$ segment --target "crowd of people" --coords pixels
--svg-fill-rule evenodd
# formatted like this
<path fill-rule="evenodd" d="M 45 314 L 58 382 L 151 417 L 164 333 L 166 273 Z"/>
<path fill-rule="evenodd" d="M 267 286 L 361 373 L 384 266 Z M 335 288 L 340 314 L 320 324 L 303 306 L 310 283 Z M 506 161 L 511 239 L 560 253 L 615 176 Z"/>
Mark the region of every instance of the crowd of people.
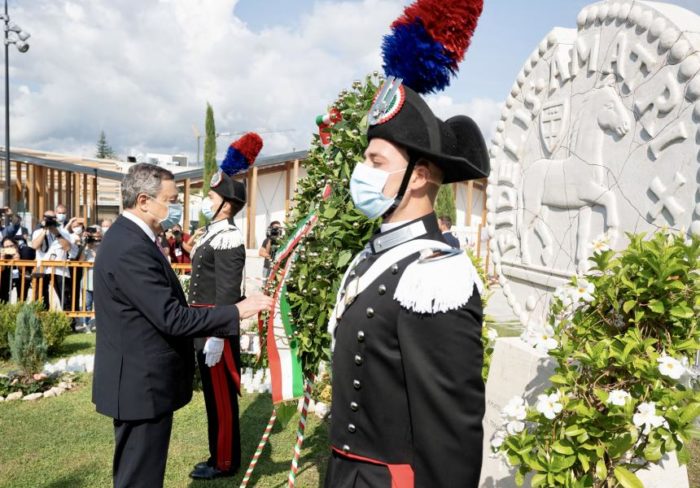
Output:
<path fill-rule="evenodd" d="M 2 253 L 0 257 L 0 301 L 10 302 L 14 296 L 19 301 L 25 301 L 32 285 L 42 289 L 36 291 L 36 297 L 42 299 L 45 304 L 52 303 L 50 299 L 52 288 L 62 309 L 71 311 L 74 307 L 79 310 L 92 311 L 93 293 L 92 270 L 76 269 L 74 273 L 66 266 L 55 267 L 42 265 L 48 261 L 75 261 L 94 262 L 103 236 L 112 224 L 112 220 L 107 218 L 100 221 L 98 225 L 87 226 L 84 218 L 76 217 L 68 217 L 66 205 L 60 204 L 52 210 L 45 211 L 36 227 L 31 230 L 25 226 L 21 215 L 8 208 L 0 209 L 0 232 L 2 236 Z M 73 326 L 74 330 L 89 328 L 89 319 L 86 318 L 79 322 L 74 320 Z M 82 291 L 74 304 L 72 295 L 74 289 Z M 34 261 L 35 265 L 18 265 L 16 261 Z M 75 287 L 72 280 L 76 280 Z"/>

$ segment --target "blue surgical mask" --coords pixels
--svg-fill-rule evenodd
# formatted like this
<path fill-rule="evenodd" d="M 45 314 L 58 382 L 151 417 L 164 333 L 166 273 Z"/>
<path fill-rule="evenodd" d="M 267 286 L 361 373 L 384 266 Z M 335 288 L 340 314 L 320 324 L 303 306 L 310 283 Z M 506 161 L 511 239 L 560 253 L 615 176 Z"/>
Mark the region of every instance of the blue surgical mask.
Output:
<path fill-rule="evenodd" d="M 356 165 L 351 176 L 350 185 L 350 189 L 353 202 L 356 208 L 371 219 L 381 216 L 388 210 L 395 201 L 395 197 L 388 197 L 383 194 L 383 190 L 390 175 L 396 173 L 406 171 L 406 169 L 402 169 L 391 173 L 370 167 L 366 164 L 361 163 Z"/>
<path fill-rule="evenodd" d="M 211 221 L 214 217 L 214 212 L 211 207 L 213 202 L 209 197 L 205 197 L 202 201 L 200 208 L 201 212 L 207 220 Z"/>
<path fill-rule="evenodd" d="M 168 230 L 174 226 L 179 224 L 183 214 L 183 205 L 177 202 L 175 203 L 167 203 L 168 212 L 167 216 L 159 222 L 160 225 L 163 230 Z M 161 205 L 165 206 L 165 204 L 153 198 L 151 199 L 155 201 Z"/>

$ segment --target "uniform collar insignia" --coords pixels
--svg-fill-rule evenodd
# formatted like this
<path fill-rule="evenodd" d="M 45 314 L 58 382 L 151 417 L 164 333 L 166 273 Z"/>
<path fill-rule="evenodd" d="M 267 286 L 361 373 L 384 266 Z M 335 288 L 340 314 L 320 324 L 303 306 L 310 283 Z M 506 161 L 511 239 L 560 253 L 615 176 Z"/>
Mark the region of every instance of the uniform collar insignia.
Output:
<path fill-rule="evenodd" d="M 208 232 L 216 232 L 223 229 L 229 227 L 230 223 L 228 219 L 222 219 L 215 222 L 212 222 L 208 227 Z"/>
<path fill-rule="evenodd" d="M 427 234 L 435 232 L 438 228 L 436 218 L 434 214 L 429 214 L 421 218 L 412 221 L 400 227 L 381 233 L 375 235 L 370 241 L 368 245 L 373 254 L 377 254 L 388 250 L 399 245 Z"/>

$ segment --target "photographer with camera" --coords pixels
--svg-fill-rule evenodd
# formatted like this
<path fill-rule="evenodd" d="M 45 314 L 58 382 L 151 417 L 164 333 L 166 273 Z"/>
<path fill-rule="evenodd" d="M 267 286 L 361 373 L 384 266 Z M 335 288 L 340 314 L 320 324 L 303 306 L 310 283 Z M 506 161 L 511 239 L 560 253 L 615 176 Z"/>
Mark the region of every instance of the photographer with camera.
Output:
<path fill-rule="evenodd" d="M 3 228 L 2 236 L 3 238 L 8 237 L 15 239 L 22 236 L 25 241 L 28 239 L 29 232 L 27 228 L 22 225 L 22 219 L 20 215 L 15 214 L 9 209 L 6 214 L 8 221 L 7 225 Z"/>
<path fill-rule="evenodd" d="M 101 228 L 97 226 L 89 226 L 83 234 L 82 239 L 83 246 L 78 259 L 82 261 L 94 263 L 102 237 Z M 89 268 L 83 274 L 81 285 L 78 290 L 81 290 L 81 300 L 84 296 L 85 303 L 81 310 L 88 311 L 92 311 L 93 307 L 93 269 Z M 83 326 L 86 332 L 94 330 L 94 324 L 88 316 L 83 319 Z M 82 290 L 86 290 L 83 296 Z"/>
<path fill-rule="evenodd" d="M 12 285 L 19 286 L 19 270 L 12 266 L 3 265 L 0 272 L 0 301 L 7 303 L 10 303 L 10 296 Z M 5 237 L 2 241 L 2 248 L 0 251 L 0 258 L 4 261 L 19 260 L 19 250 L 15 241 L 10 237 Z"/>
<path fill-rule="evenodd" d="M 63 266 L 42 268 L 41 263 L 45 261 L 67 261 L 71 255 L 76 256 L 78 252 L 77 246 L 72 242 L 70 234 L 60 224 L 54 211 L 49 210 L 45 212 L 39 229 L 35 230 L 32 236 L 31 246 L 36 252 L 37 269 L 36 278 L 43 278 L 42 288 L 40 292 L 45 305 L 48 309 L 51 303 L 49 299 L 51 275 L 54 274 L 54 289 L 64 310 L 69 309 L 71 304 L 72 281 L 69 269 Z M 39 294 L 36 290 L 35 297 Z"/>
<path fill-rule="evenodd" d="M 185 244 L 190 240 L 190 234 L 184 233 L 182 227 L 178 224 L 166 233 L 168 244 L 170 263 L 187 264 L 191 263 L 190 254 L 191 247 L 188 249 Z"/>
<path fill-rule="evenodd" d="M 279 247 L 281 238 L 283 234 L 283 230 L 279 221 L 272 221 L 266 232 L 266 238 L 263 242 L 258 255 L 265 258 L 263 268 L 263 279 L 267 279 L 269 275 L 277 250 Z"/>

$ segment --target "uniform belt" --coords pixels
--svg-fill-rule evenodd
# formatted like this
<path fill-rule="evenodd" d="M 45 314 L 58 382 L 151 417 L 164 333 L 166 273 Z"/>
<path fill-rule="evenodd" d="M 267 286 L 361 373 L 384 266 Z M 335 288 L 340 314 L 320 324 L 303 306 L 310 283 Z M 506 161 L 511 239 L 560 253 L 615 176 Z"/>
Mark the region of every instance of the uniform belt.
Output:
<path fill-rule="evenodd" d="M 411 464 L 390 464 L 378 460 L 357 455 L 344 452 L 344 451 L 332 446 L 332 450 L 342 457 L 349 459 L 387 467 L 390 473 L 392 483 L 391 488 L 414 488 L 414 473 Z"/>
<path fill-rule="evenodd" d="M 235 360 L 232 349 L 231 341 L 226 338 L 224 338 L 225 343 L 222 361 L 213 367 L 216 367 L 222 365 L 228 369 L 234 382 L 238 395 L 241 396 L 240 377 Z M 210 304 L 190 304 L 190 308 L 212 308 L 216 305 Z"/>

